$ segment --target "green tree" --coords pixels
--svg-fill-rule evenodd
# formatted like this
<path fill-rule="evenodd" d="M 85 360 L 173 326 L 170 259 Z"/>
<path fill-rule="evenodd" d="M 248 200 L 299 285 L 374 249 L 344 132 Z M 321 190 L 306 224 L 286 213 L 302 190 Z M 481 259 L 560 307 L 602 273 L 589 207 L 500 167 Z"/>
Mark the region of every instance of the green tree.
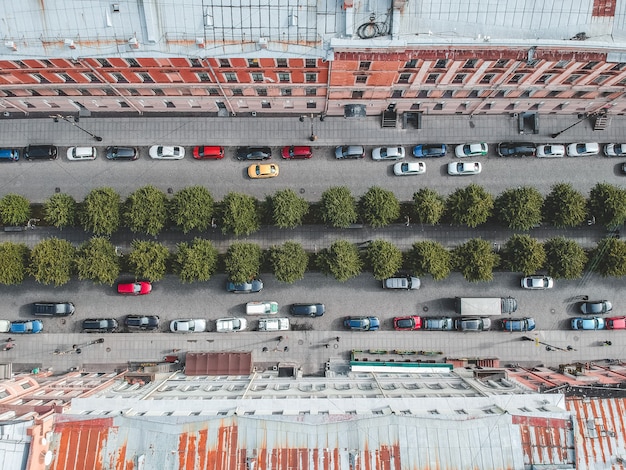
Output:
<path fill-rule="evenodd" d="M 413 214 L 415 219 L 419 223 L 434 225 L 438 224 L 445 211 L 445 199 L 434 190 L 427 188 L 423 188 L 414 193 L 413 198 Z"/>
<path fill-rule="evenodd" d="M 119 258 L 115 248 L 107 238 L 101 237 L 93 237 L 81 245 L 78 250 L 76 256 L 76 265 L 79 279 L 83 280 L 86 279 L 91 280 L 97 284 L 112 285 L 118 277 L 120 272 L 120 267 Z"/>
<path fill-rule="evenodd" d="M 136 190 L 130 194 L 126 201 L 124 209 L 124 219 L 127 226 L 134 232 L 139 232 L 154 236 L 158 235 L 164 229 L 167 219 L 167 197 L 162 191 L 151 185 L 147 185 Z"/>
<path fill-rule="evenodd" d="M 442 244 L 432 241 L 423 241 L 414 243 L 411 250 L 408 255 L 408 263 L 411 270 L 414 274 L 421 276 L 426 274 L 430 274 L 434 280 L 443 280 L 449 276 L 451 269 L 451 254 Z"/>
<path fill-rule="evenodd" d="M 559 183 L 552 186 L 551 191 L 545 198 L 544 207 L 544 216 L 545 220 L 554 226 L 560 228 L 579 226 L 587 218 L 587 200 L 581 193 L 575 190 L 571 184 L 567 183 Z"/>
<path fill-rule="evenodd" d="M 8 194 L 0 199 L 0 219 L 4 225 L 13 226 L 23 225 L 27 223 L 30 218 L 31 214 L 30 202 L 23 196 L 15 194 Z"/>
<path fill-rule="evenodd" d="M 181 243 L 177 245 L 176 262 L 176 270 L 182 283 L 187 283 L 202 281 L 208 281 L 215 272 L 217 267 L 218 257 L 218 251 L 213 245 L 210 240 L 195 238 L 192 243 Z"/>
<path fill-rule="evenodd" d="M 223 234 L 231 233 L 237 236 L 244 235 L 248 235 L 260 229 L 260 218 L 257 207 L 257 200 L 250 196 L 244 194 L 231 192 L 226 195 L 222 203 L 223 212 L 222 221 L 222 230 Z"/>
<path fill-rule="evenodd" d="M 362 216 L 365 222 L 375 228 L 384 227 L 397 220 L 400 214 L 400 204 L 393 192 L 376 186 L 370 188 L 360 199 L 360 207 Z"/>
<path fill-rule="evenodd" d="M 359 251 L 355 245 L 345 240 L 337 240 L 328 248 L 321 251 L 317 259 L 319 269 L 326 275 L 333 275 L 339 281 L 343 282 L 361 274 L 363 263 L 359 255 Z"/>
<path fill-rule="evenodd" d="M 542 269 L 546 261 L 546 255 L 544 247 L 542 243 L 526 234 L 522 235 L 516 234 L 511 237 L 507 242 L 504 248 L 503 263 L 505 268 L 513 272 L 520 272 L 527 276 L 535 273 Z"/>
<path fill-rule="evenodd" d="M 74 226 L 76 222 L 77 210 L 77 203 L 73 197 L 64 193 L 56 193 L 44 202 L 44 216 L 47 223 L 60 229 Z"/>
<path fill-rule="evenodd" d="M 394 276 L 402 266 L 403 259 L 402 252 L 393 243 L 383 240 L 375 240 L 367 247 L 367 257 L 372 267 L 374 278 L 378 280 L 382 280 Z"/>
<path fill-rule="evenodd" d="M 588 202 L 591 215 L 595 217 L 596 222 L 610 228 L 616 227 L 623 224 L 626 219 L 626 190 L 607 183 L 599 183 L 594 186 L 590 192 L 589 202 Z"/>
<path fill-rule="evenodd" d="M 621 277 L 626 275 L 626 242 L 615 238 L 605 238 L 599 242 L 597 247 L 591 253 L 590 261 L 591 269 L 605 277 L 611 276 L 616 277 Z"/>
<path fill-rule="evenodd" d="M 235 242 L 228 248 L 225 258 L 225 270 L 228 276 L 229 280 L 237 284 L 246 282 L 256 277 L 260 273 L 262 251 L 259 245 L 251 243 Z"/>
<path fill-rule="evenodd" d="M 302 225 L 304 218 L 309 210 L 309 204 L 305 199 L 299 196 L 291 189 L 285 189 L 277 192 L 272 196 L 268 198 L 269 205 L 271 209 L 271 215 L 273 224 L 280 228 L 293 228 Z"/>
<path fill-rule="evenodd" d="M 6 285 L 17 285 L 23 282 L 27 273 L 29 251 L 26 245 L 21 243 L 4 242 L 0 244 L 0 283 Z"/>
<path fill-rule="evenodd" d="M 196 185 L 184 188 L 179 191 L 175 194 L 170 202 L 170 216 L 173 223 L 182 229 L 184 233 L 194 230 L 205 231 L 211 222 L 214 211 L 214 200 L 211 194 L 205 187 Z"/>
<path fill-rule="evenodd" d="M 493 252 L 491 243 L 481 239 L 470 239 L 470 240 L 454 249 L 452 257 L 453 266 L 462 273 L 466 280 L 471 282 L 490 281 L 493 279 L 493 271 L 499 262 L 499 256 Z"/>
<path fill-rule="evenodd" d="M 56 238 L 50 238 L 41 241 L 35 245 L 30 254 L 30 272 L 38 282 L 47 285 L 52 284 L 56 286 L 60 286 L 65 284 L 70 281 L 75 257 L 75 249 L 69 241 Z"/>
<path fill-rule="evenodd" d="M 301 244 L 287 241 L 281 246 L 275 246 L 270 249 L 270 260 L 275 277 L 281 282 L 290 283 L 303 279 L 307 268 L 309 259 L 308 255 Z"/>
<path fill-rule="evenodd" d="M 169 257 L 169 251 L 163 244 L 153 241 L 134 240 L 131 245 L 132 249 L 128 256 L 128 261 L 131 268 L 137 278 L 146 279 L 150 281 L 157 281 L 163 279 L 167 270 L 167 264 Z"/>
<path fill-rule="evenodd" d="M 528 230 L 541 224 L 542 216 L 543 196 L 535 188 L 529 187 L 520 187 L 504 191 L 495 199 L 495 207 L 498 220 L 509 228 L 516 230 Z"/>
<path fill-rule="evenodd" d="M 92 232 L 97 235 L 110 235 L 119 229 L 120 223 L 120 212 L 121 200 L 119 194 L 111 188 L 104 187 L 94 189 L 88 194 L 83 203 L 82 209 L 79 213 L 79 219 L 85 231 Z"/>
<path fill-rule="evenodd" d="M 449 196 L 446 202 L 447 211 L 453 223 L 466 225 L 473 228 L 486 222 L 491 215 L 494 205 L 493 197 L 480 186 L 473 183 L 466 187 L 457 189 Z"/>
<path fill-rule="evenodd" d="M 356 200 L 351 194 L 350 190 L 346 187 L 333 187 L 328 189 L 322 193 L 320 204 L 320 215 L 323 222 L 327 225 L 338 228 L 346 228 L 357 221 L 358 217 Z"/>
<path fill-rule="evenodd" d="M 548 274 L 556 279 L 575 279 L 581 277 L 587 261 L 587 256 L 585 252 L 575 241 L 566 239 L 563 237 L 558 237 L 545 241 L 544 246 L 546 254 L 546 263 Z"/>

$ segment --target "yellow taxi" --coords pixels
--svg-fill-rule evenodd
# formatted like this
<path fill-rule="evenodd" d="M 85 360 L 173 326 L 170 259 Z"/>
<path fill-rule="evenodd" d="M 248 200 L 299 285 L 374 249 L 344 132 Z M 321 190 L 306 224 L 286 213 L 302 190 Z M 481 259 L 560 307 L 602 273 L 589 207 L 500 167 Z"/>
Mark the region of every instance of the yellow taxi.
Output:
<path fill-rule="evenodd" d="M 278 165 L 274 164 L 256 164 L 248 166 L 248 176 L 253 179 L 266 178 L 270 178 L 275 177 L 279 175 L 279 169 Z"/>

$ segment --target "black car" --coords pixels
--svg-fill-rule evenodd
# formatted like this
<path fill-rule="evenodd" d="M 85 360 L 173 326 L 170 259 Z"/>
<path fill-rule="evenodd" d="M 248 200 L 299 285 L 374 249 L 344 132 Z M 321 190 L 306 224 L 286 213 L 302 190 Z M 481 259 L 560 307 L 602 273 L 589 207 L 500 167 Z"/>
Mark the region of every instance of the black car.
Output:
<path fill-rule="evenodd" d="M 610 312 L 613 308 L 612 303 L 607 300 L 590 300 L 582 303 L 578 306 L 582 314 L 604 314 Z"/>
<path fill-rule="evenodd" d="M 57 317 L 62 316 L 67 316 L 71 315 L 75 313 L 75 305 L 71 302 L 37 302 L 33 304 L 32 314 L 36 316 L 53 316 Z"/>
<path fill-rule="evenodd" d="M 271 159 L 271 147 L 241 147 L 237 149 L 236 156 L 238 160 L 253 161 L 257 161 Z"/>
<path fill-rule="evenodd" d="M 113 319 L 87 319 L 82 322 L 82 327 L 85 332 L 112 332 L 118 328 L 118 324 L 117 320 Z"/>
<path fill-rule="evenodd" d="M 128 160 L 132 161 L 137 160 L 138 156 L 137 148 L 131 147 L 107 147 L 105 153 L 107 159 L 112 160 Z"/>
<path fill-rule="evenodd" d="M 515 157 L 536 156 L 536 147 L 534 144 L 526 142 L 505 142 L 503 143 L 499 143 L 497 148 L 497 152 L 500 157 Z"/>
<path fill-rule="evenodd" d="M 318 303 L 298 303 L 290 305 L 290 313 L 295 316 L 304 316 L 317 317 L 322 316 L 325 312 L 325 308 L 324 304 Z"/>
<path fill-rule="evenodd" d="M 159 317 L 155 315 L 128 315 L 125 320 L 125 326 L 130 329 L 150 330 L 154 330 L 158 329 L 159 325 Z"/>
<path fill-rule="evenodd" d="M 58 150 L 56 146 L 52 145 L 29 145 L 23 149 L 23 155 L 25 159 L 30 160 L 54 160 L 57 158 Z"/>

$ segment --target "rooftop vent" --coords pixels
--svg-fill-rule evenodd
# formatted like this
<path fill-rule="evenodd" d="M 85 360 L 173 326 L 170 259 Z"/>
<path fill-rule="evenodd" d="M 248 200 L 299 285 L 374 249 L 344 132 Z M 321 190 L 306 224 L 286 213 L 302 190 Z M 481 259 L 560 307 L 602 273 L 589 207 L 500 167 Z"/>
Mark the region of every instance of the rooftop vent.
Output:
<path fill-rule="evenodd" d="M 14 51 L 17 51 L 17 47 L 15 42 L 13 41 L 5 41 L 5 47 Z"/>
<path fill-rule="evenodd" d="M 120 7 L 118 3 L 113 3 L 111 6 L 113 12 L 118 12 L 120 11 Z"/>
<path fill-rule="evenodd" d="M 258 41 L 258 44 L 261 49 L 267 49 L 268 47 L 268 39 L 264 37 L 260 37 Z"/>
<path fill-rule="evenodd" d="M 64 41 L 64 45 L 71 49 L 76 49 L 76 46 L 73 40 L 71 39 L 65 39 Z"/>
<path fill-rule="evenodd" d="M 128 43 L 131 48 L 135 49 L 139 49 L 140 45 L 136 37 L 133 37 L 129 39 Z"/>

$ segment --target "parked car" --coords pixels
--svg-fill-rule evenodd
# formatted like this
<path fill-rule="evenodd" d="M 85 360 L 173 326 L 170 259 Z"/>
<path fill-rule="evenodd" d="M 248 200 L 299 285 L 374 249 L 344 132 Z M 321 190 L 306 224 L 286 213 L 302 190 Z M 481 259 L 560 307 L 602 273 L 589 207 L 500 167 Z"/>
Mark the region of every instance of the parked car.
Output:
<path fill-rule="evenodd" d="M 252 160 L 256 161 L 261 160 L 266 160 L 271 158 L 271 147 L 241 147 L 237 149 L 236 156 L 237 160 Z"/>
<path fill-rule="evenodd" d="M 224 147 L 220 146 L 197 146 L 193 148 L 192 154 L 194 159 L 224 159 Z"/>
<path fill-rule="evenodd" d="M 570 157 L 591 156 L 599 154 L 600 149 L 598 143 L 572 143 L 567 146 L 567 155 Z"/>
<path fill-rule="evenodd" d="M 9 161 L 9 162 L 18 161 L 20 156 L 20 152 L 19 149 L 7 148 L 1 148 L 0 151 L 0 162 L 4 162 Z"/>
<path fill-rule="evenodd" d="M 372 149 L 372 159 L 376 161 L 385 160 L 397 160 L 405 158 L 405 149 L 402 147 L 381 147 Z"/>
<path fill-rule="evenodd" d="M 321 303 L 295 303 L 290 306 L 290 313 L 295 316 L 302 316 L 317 317 L 322 316 L 325 312 L 325 305 Z"/>
<path fill-rule="evenodd" d="M 152 289 L 151 283 L 147 281 L 136 281 L 138 282 L 122 283 L 118 283 L 117 288 L 117 293 L 125 295 L 145 295 L 150 293 Z"/>
<path fill-rule="evenodd" d="M 138 159 L 138 152 L 137 148 L 133 147 L 107 147 L 105 151 L 106 158 L 110 160 L 123 160 L 134 161 Z"/>
<path fill-rule="evenodd" d="M 471 143 L 467 144 L 463 144 L 456 146 L 455 151 L 455 155 L 459 158 L 472 157 L 483 156 L 487 155 L 488 151 L 488 145 L 485 143 Z"/>
<path fill-rule="evenodd" d="M 32 334 L 41 332 L 43 329 L 43 323 L 39 320 L 29 320 L 25 321 L 12 321 L 11 323 L 9 332 L 17 334 Z"/>
<path fill-rule="evenodd" d="M 285 331 L 290 329 L 290 324 L 288 318 L 264 318 L 258 321 L 258 331 Z"/>
<path fill-rule="evenodd" d="M 255 301 L 246 303 L 246 315 L 274 315 L 278 312 L 279 308 L 278 303 L 274 301 Z"/>
<path fill-rule="evenodd" d="M 247 326 L 247 319 L 239 317 L 232 317 L 228 318 L 222 318 L 216 320 L 216 332 L 235 332 L 242 331 L 246 330 Z"/>
<path fill-rule="evenodd" d="M 394 164 L 393 168 L 394 174 L 398 176 L 411 175 L 415 175 L 424 174 L 426 171 L 426 165 L 422 162 L 399 162 Z"/>
<path fill-rule="evenodd" d="M 380 327 L 380 322 L 378 318 L 373 316 L 362 316 L 360 317 L 346 317 L 344 320 L 344 326 L 349 329 L 359 331 L 377 331 Z"/>
<path fill-rule="evenodd" d="M 82 329 L 86 332 L 98 332 L 102 333 L 107 332 L 112 332 L 118 328 L 118 323 L 116 319 L 108 318 L 101 319 L 89 319 L 83 320 L 82 325 Z"/>
<path fill-rule="evenodd" d="M 454 322 L 452 318 L 448 317 L 423 317 L 422 320 L 422 329 L 426 330 L 441 331 L 450 331 L 454 329 Z"/>
<path fill-rule="evenodd" d="M 412 290 L 416 290 L 420 288 L 421 282 L 419 278 L 412 276 L 405 276 L 403 277 L 398 277 L 388 278 L 382 281 L 382 287 L 386 289 L 397 289 Z"/>
<path fill-rule="evenodd" d="M 50 316 L 59 317 L 73 315 L 75 312 L 75 305 L 71 302 L 37 302 L 32 304 L 32 314 L 36 316 Z"/>
<path fill-rule="evenodd" d="M 97 151 L 95 147 L 69 147 L 66 155 L 68 160 L 75 161 L 86 161 L 95 160 L 97 157 Z"/>
<path fill-rule="evenodd" d="M 227 291 L 235 293 L 253 293 L 260 292 L 263 288 L 263 283 L 261 279 L 254 279 L 250 281 L 243 283 L 234 283 L 229 281 L 227 284 Z"/>
<path fill-rule="evenodd" d="M 336 147 L 335 151 L 335 155 L 336 159 L 360 159 L 365 157 L 365 151 L 363 146 L 353 145 L 347 146 L 340 146 Z"/>
<path fill-rule="evenodd" d="M 543 158 L 559 158 L 565 156 L 565 145 L 544 144 L 546 145 L 538 145 L 537 150 L 536 157 Z"/>
<path fill-rule="evenodd" d="M 502 319 L 501 321 L 502 329 L 508 331 L 519 331 L 517 332 L 526 331 L 531 331 L 535 329 L 536 325 L 534 318 L 509 318 L 507 319 Z"/>
<path fill-rule="evenodd" d="M 25 159 L 30 160 L 55 160 L 58 154 L 58 150 L 56 146 L 52 145 L 29 145 L 23 149 L 23 155 Z"/>
<path fill-rule="evenodd" d="M 407 316 L 405 317 L 395 317 L 393 320 L 394 329 L 399 330 L 417 330 L 422 328 L 422 318 L 418 316 Z"/>
<path fill-rule="evenodd" d="M 180 319 L 171 321 L 170 326 L 170 331 L 177 333 L 182 333 L 205 332 L 206 330 L 206 320 L 202 319 Z"/>
<path fill-rule="evenodd" d="M 527 142 L 504 142 L 498 144 L 497 152 L 500 157 L 530 157 L 535 156 L 537 151 L 536 147 L 533 143 Z"/>
<path fill-rule="evenodd" d="M 474 175 L 481 173 L 482 167 L 479 162 L 453 162 L 448 164 L 448 174 L 453 176 Z"/>
<path fill-rule="evenodd" d="M 605 156 L 610 157 L 626 157 L 626 144 L 616 144 L 606 144 L 604 147 L 604 152 Z"/>
<path fill-rule="evenodd" d="M 455 328 L 460 331 L 467 332 L 475 332 L 486 331 L 490 329 L 491 325 L 491 321 L 488 317 L 472 318 L 464 318 L 463 317 L 455 319 Z"/>
<path fill-rule="evenodd" d="M 621 172 L 622 174 L 626 174 L 626 163 L 623 163 L 620 167 Z"/>
<path fill-rule="evenodd" d="M 549 289 L 553 288 L 554 284 L 553 278 L 549 276 L 539 275 L 533 275 L 522 278 L 521 283 L 521 287 L 525 289 L 534 290 L 542 290 Z"/>
<path fill-rule="evenodd" d="M 279 175 L 279 169 L 278 165 L 271 163 L 273 164 L 255 164 L 248 167 L 248 176 L 253 179 L 258 179 L 271 178 L 275 177 Z"/>
<path fill-rule="evenodd" d="M 281 153 L 283 159 L 308 159 L 312 158 L 312 148 L 309 146 L 284 146 Z"/>
<path fill-rule="evenodd" d="M 605 329 L 605 320 L 599 317 L 585 318 L 579 317 L 571 320 L 571 325 L 572 329 L 577 330 L 600 330 Z"/>
<path fill-rule="evenodd" d="M 605 321 L 605 328 L 608 329 L 626 329 L 626 316 L 623 316 L 619 317 L 614 317 L 606 318 Z"/>
<path fill-rule="evenodd" d="M 184 147 L 180 146 L 162 146 L 156 145 L 150 147 L 149 152 L 149 156 L 153 159 L 157 159 L 176 160 L 183 159 L 185 155 L 185 151 Z"/>
<path fill-rule="evenodd" d="M 586 314 L 603 314 L 607 313 L 612 310 L 612 303 L 607 300 L 593 300 L 582 302 L 579 306 L 581 313 Z"/>
<path fill-rule="evenodd" d="M 11 326 L 11 322 L 7 320 L 0 320 L 0 333 L 8 333 L 10 330 Z"/>
<path fill-rule="evenodd" d="M 158 329 L 160 321 L 158 316 L 154 315 L 128 315 L 125 319 L 125 326 L 130 329 L 148 330 L 149 331 Z"/>
<path fill-rule="evenodd" d="M 437 158 L 445 156 L 447 152 L 447 148 L 445 144 L 419 144 L 414 147 L 412 153 L 414 157 L 419 158 Z"/>

